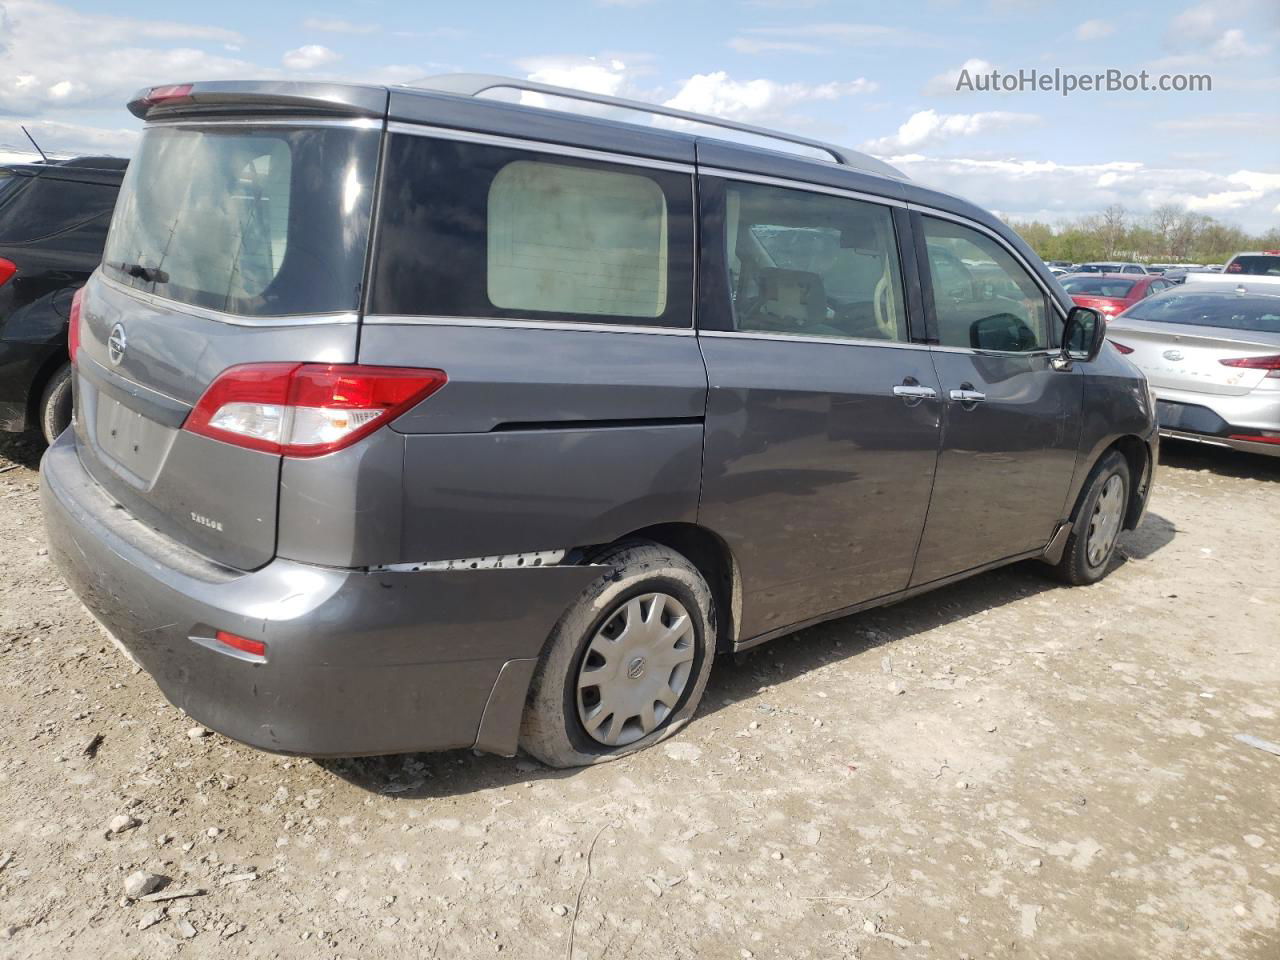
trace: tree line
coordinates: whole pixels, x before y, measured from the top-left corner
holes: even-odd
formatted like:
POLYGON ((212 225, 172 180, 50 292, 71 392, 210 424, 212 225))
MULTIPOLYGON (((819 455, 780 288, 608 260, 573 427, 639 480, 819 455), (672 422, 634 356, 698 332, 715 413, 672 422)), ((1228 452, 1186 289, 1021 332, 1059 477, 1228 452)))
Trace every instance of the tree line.
POLYGON ((1109 206, 1102 212, 1055 225, 1039 221, 1006 221, 1044 260, 1064 260, 1076 263, 1107 260, 1135 261, 1150 263, 1222 263, 1238 252, 1251 250, 1280 249, 1280 226, 1261 234, 1253 234, 1204 214, 1191 211, 1177 204, 1164 204, 1140 218, 1120 205, 1109 206))

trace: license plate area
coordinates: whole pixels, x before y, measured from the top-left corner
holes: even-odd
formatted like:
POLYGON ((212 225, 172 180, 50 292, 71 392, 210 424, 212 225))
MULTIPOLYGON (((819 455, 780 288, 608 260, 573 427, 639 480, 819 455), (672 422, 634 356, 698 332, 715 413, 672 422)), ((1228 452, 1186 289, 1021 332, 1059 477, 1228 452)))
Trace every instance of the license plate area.
POLYGON ((95 431, 98 448, 105 459, 145 486, 149 486, 155 479, 172 443, 175 431, 146 417, 101 391, 97 397, 95 431))

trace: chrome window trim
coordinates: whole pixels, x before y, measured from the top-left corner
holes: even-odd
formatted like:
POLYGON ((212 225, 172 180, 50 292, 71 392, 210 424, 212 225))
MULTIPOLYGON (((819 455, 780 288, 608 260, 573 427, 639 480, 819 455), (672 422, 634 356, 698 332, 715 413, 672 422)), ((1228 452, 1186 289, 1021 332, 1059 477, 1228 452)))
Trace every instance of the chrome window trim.
POLYGON ((387 125, 387 132, 392 133, 481 144, 623 165, 642 167, 681 173, 694 174, 694 165, 639 156, 563 145, 545 141, 399 121, 390 121, 387 125))
POLYGON ((155 127, 251 126, 267 128, 284 126, 289 127, 332 127, 358 129, 380 130, 383 124, 382 120, 370 117, 354 118, 275 118, 265 116, 252 118, 236 117, 212 117, 201 119, 186 117, 148 121, 143 130, 155 127))
POLYGON ((539 329, 572 332, 596 332, 622 334, 641 334, 675 336, 694 336, 696 331, 691 327, 671 327, 647 325, 561 321, 552 321, 528 319, 382 314, 367 314, 362 322, 371 326, 394 325, 481 327, 508 329, 539 329))
MULTIPOLYGON (((910 202, 905 205, 908 210, 954 222, 984 234, 995 241, 1020 263, 1027 273, 1053 305, 1061 320, 1065 321, 1067 311, 1029 262, 999 234, 990 228, 967 217, 925 205, 910 202)), ((1006 352, 1015 355, 1023 355, 1016 352, 1006 352)), ((989 351, 1002 354, 1006 351, 989 351)), ((948 348, 958 350, 965 348, 948 348)))
POLYGON ((769 341, 815 343, 833 345, 846 345, 885 348, 901 348, 919 350, 931 350, 930 344, 902 341, 847 337, 813 336, 780 332, 699 330, 697 334, 701 337, 728 339, 762 340, 769 341))
POLYGON ((937 352, 1006 357, 1055 357, 1059 355, 1060 351, 1050 348, 1044 348, 1027 351, 1006 351, 965 347, 946 346, 932 343, 931 349, 937 352))
POLYGON ((354 310, 323 314, 297 314, 263 317, 249 317, 214 310, 189 304, 137 289, 107 276, 100 267, 95 273, 98 282, 120 293, 152 306, 159 307, 169 311, 234 326, 255 327, 278 327, 356 324, 359 316, 354 310))
POLYGON ((700 166, 698 170, 699 174, 719 177, 724 179, 741 181, 818 193, 894 207, 907 208, 911 206, 904 201, 890 197, 815 183, 809 181, 784 178, 714 167, 700 166))

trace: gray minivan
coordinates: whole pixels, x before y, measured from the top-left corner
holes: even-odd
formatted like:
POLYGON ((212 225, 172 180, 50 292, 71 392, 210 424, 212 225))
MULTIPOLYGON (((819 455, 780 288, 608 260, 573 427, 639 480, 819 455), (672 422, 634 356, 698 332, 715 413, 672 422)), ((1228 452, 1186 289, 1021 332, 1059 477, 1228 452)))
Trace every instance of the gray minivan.
POLYGON ((53 558, 86 607, 175 704, 214 730, 268 751, 337 756, 467 747, 567 766, 607 760, 669 737, 695 713, 717 652, 742 650, 815 622, 890 603, 1002 564, 1037 557, 1070 583, 1091 583, 1106 573, 1119 530, 1139 523, 1150 491, 1159 440, 1143 375, 1107 344, 1099 314, 1072 304, 1039 259, 998 218, 955 197, 915 185, 884 163, 831 145, 656 107, 501 78, 450 76, 418 89, 284 82, 210 82, 149 89, 129 105, 147 125, 121 192, 102 265, 81 293, 72 325, 76 419, 42 461, 44 507, 53 558), (494 98, 492 91, 587 100, 591 116, 494 98), (699 134, 693 122, 816 153, 821 160, 699 134), (622 108, 656 115, 656 124, 611 118, 622 108))

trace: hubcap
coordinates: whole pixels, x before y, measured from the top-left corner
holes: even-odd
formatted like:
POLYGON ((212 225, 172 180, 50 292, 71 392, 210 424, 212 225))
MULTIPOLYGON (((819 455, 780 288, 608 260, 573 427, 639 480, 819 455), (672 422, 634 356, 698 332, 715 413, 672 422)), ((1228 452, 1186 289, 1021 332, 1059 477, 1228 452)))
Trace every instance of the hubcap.
POLYGON ((1087 544, 1087 555, 1090 565, 1094 567, 1101 565, 1111 552, 1119 532, 1123 517, 1124 497, 1124 483, 1118 474, 1110 477, 1105 484, 1102 493, 1097 502, 1090 523, 1087 544))
POLYGON ((629 599, 608 616, 589 644, 577 677, 578 715, 587 733, 595 740, 608 746, 620 746, 635 742, 659 727, 673 711, 689 682, 696 650, 694 624, 685 607, 675 598, 665 593, 651 593, 629 599))

